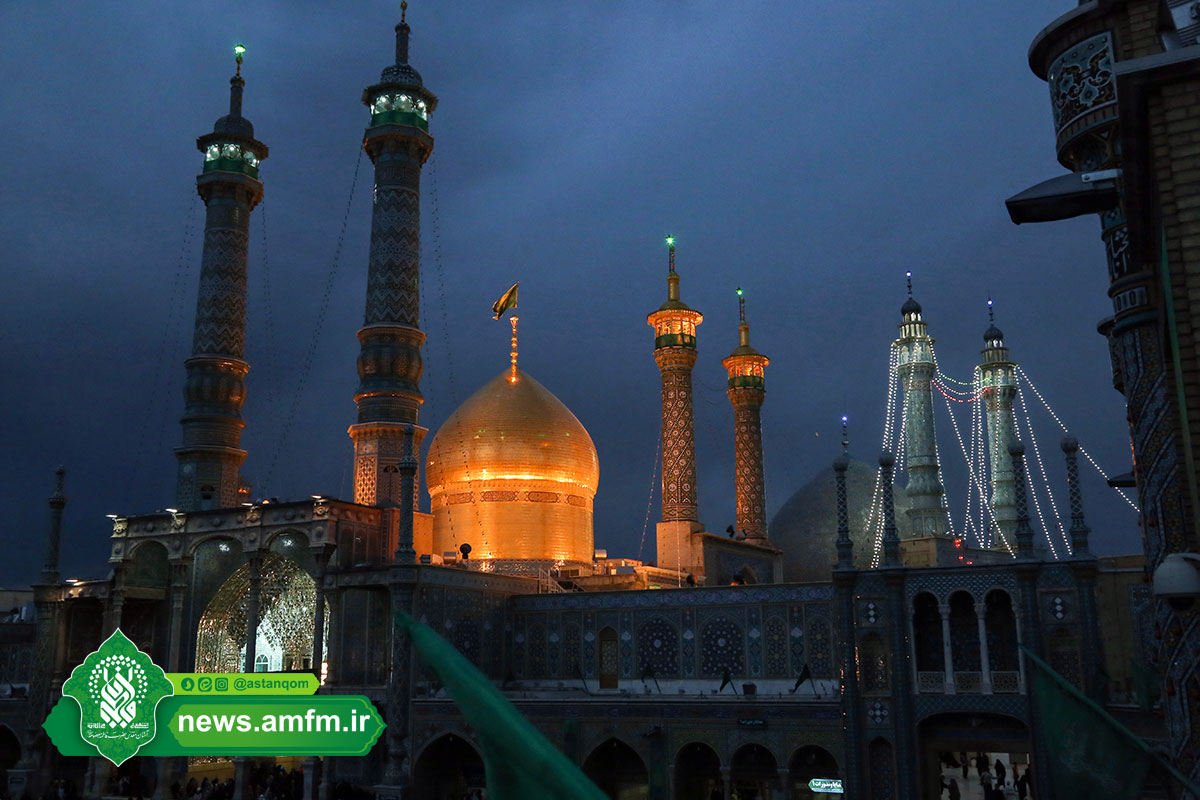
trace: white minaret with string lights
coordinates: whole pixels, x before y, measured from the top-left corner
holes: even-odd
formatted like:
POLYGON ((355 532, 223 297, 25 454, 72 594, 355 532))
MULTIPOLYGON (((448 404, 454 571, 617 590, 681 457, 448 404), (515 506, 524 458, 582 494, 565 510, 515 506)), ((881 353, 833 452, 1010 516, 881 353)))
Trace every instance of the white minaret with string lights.
POLYGON ((994 522, 989 537, 991 546, 1003 547, 1003 542, 1013 543, 1017 520, 1012 459, 1007 446, 1017 439, 1013 406, 1017 389, 1016 364, 1010 360, 1009 351, 1003 340, 1003 332, 995 325, 993 301, 988 298, 989 326, 984 335, 985 344, 979 369, 979 399, 983 401, 986 409, 987 443, 991 472, 991 502, 994 522))
POLYGON ((912 296, 912 281, 910 271, 907 275, 909 296, 901 309, 900 337, 893 343, 897 350, 897 368, 903 400, 904 440, 904 466, 908 475, 907 495, 910 502, 908 514, 914 536, 945 536, 947 532, 947 517, 944 505, 944 492, 938 459, 933 415, 932 384, 936 371, 933 349, 934 339, 929 336, 920 305, 912 296))

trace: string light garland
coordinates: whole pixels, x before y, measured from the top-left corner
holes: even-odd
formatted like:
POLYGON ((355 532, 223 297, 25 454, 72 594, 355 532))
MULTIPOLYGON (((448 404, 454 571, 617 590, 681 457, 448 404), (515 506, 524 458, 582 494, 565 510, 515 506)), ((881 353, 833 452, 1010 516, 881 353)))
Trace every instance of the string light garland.
POLYGON ((651 513, 655 491, 661 452, 662 439, 661 428, 660 430, 657 441, 649 492, 641 539, 638 551, 638 560, 641 560, 644 547, 649 518, 651 513))
MULTIPOLYGON (((1053 516, 1068 555, 1073 553, 1070 542, 1062 523, 1062 518, 1058 511, 1051 485, 1047 475, 1038 444, 1020 387, 1017 386, 1017 399, 1025 419, 1026 427, 1044 484, 1053 516)), ((1050 536, 1049 530, 1046 530, 1046 536, 1050 536)))
MULTIPOLYGON (((1023 368, 1018 366, 1017 371, 1064 433, 1071 434, 1067 427, 1050 406, 1048 402, 1037 389, 1023 368)), ((1110 479, 1108 475, 1091 456, 1081 444, 1079 450, 1107 483, 1110 479)), ((1117 492, 1134 511, 1140 513, 1140 508, 1119 488, 1113 487, 1117 492)))
MULTIPOLYGON (((1028 467, 1025 471, 1025 479, 1028 496, 1033 500, 1036 516, 1041 527, 1046 540, 1055 559, 1059 558, 1053 539, 1045 522, 1036 490, 1033 481, 1032 471, 1028 467)), ((1016 439, 1021 440, 1021 428, 1014 408, 1012 415, 1016 439)))
MULTIPOLYGON (((950 413, 957 439, 968 467, 968 493, 973 485, 978 491, 981 507, 986 509, 992 523, 1000 534, 1001 540, 1008 552, 1015 557, 1015 553, 1007 539, 1000 530, 995 518, 994 513, 987 501, 986 494, 982 482, 971 465, 971 460, 967 457, 965 447, 956 422, 947 401, 947 411, 950 413)), ((982 546, 982 539, 977 535, 976 539, 982 546)), ((980 528, 984 524, 981 519, 980 528)))

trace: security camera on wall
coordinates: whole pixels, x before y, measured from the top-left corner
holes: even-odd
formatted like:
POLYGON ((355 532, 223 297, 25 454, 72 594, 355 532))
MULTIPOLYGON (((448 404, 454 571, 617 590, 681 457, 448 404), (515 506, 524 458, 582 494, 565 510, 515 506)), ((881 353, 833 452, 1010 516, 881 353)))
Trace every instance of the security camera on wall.
POLYGON ((1200 596, 1200 555, 1193 553, 1174 553, 1166 556, 1153 573, 1153 595, 1166 599, 1173 609, 1181 611, 1191 608, 1200 596))

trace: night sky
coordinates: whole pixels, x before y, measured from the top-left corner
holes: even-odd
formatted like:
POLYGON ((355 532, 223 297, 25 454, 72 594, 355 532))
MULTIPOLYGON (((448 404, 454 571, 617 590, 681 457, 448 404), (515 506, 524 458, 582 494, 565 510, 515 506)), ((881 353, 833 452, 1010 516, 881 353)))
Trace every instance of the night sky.
MULTIPOLYGON (((839 417, 850 415, 853 455, 874 461, 881 438, 889 341, 894 338, 909 268, 945 372, 965 381, 978 361, 989 291, 1012 353, 1083 444, 1110 473, 1130 469, 1123 399, 1112 389, 1106 344, 1094 327, 1110 311, 1098 219, 1014 227, 1003 199, 1056 173, 1048 90, 1025 63, 1028 43, 1071 2, 848 4, 841 2, 414 2, 411 61, 441 100, 429 126, 437 145, 423 176, 422 318, 426 332, 423 423, 435 431, 456 405, 508 364, 508 325, 491 320, 490 305, 514 280, 521 280, 521 365, 565 402, 589 430, 599 450, 601 477, 595 516, 596 546, 625 557, 639 555, 659 425, 659 381, 646 314, 666 299, 666 233, 677 236, 683 300, 704 313, 695 378, 701 518, 715 532, 733 522, 733 424, 720 361, 736 344, 736 286, 745 288, 753 345, 772 358, 763 413, 768 515, 839 453, 839 417)), ((350 425, 365 288, 371 195, 370 161, 363 156, 325 319, 289 434, 280 444, 325 295, 368 114, 359 97, 391 60, 398 2, 157 2, 0 4, 4 184, 0 205, 3 284, 0 494, 5 512, 0 586, 28 585, 41 565, 54 467, 68 467, 63 577, 104 576, 111 513, 138 514, 173 505, 184 361, 190 349, 204 212, 194 186, 203 159, 193 143, 227 110, 233 43, 247 44, 245 113, 271 151, 261 170, 267 200, 254 213, 251 236, 245 472, 260 495, 352 497, 350 425)), ((1084 496, 1099 553, 1140 551, 1135 514, 1085 465, 1084 496)), ((956 521, 962 516, 967 473, 940 397, 935 396, 944 474, 956 521)), ((1055 423, 1039 412, 1033 420, 1061 512, 1066 513, 1065 479, 1055 423)), ((641 555, 652 560, 656 497, 641 555)))

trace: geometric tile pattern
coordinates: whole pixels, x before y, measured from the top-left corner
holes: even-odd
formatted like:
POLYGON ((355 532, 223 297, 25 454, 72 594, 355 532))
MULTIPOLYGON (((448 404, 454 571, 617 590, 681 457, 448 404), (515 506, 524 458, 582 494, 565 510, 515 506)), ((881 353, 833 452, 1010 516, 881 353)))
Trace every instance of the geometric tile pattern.
MULTIPOLYGON (((244 354, 248 237, 248 229, 205 228, 199 291, 197 302, 192 354, 219 354, 241 359, 244 354)), ((241 216, 248 228, 249 212, 241 216)))
POLYGON ((734 405, 735 417, 735 470, 736 524, 738 531, 744 531, 751 536, 766 536, 765 497, 760 416, 761 406, 755 403, 739 404, 734 405))
POLYGON ((419 328, 419 250, 420 196, 414 189, 395 187, 376 187, 371 233, 366 307, 364 325, 387 323, 419 328))
POLYGON ((661 371, 662 387, 662 521, 697 520, 697 501, 691 370, 670 369, 661 371))

